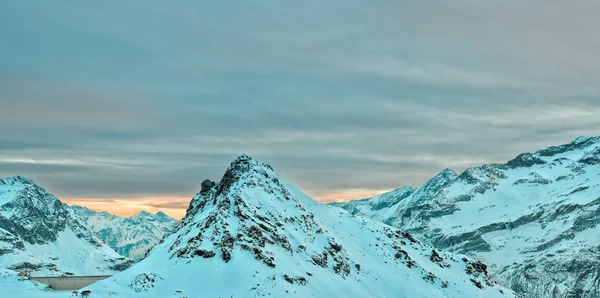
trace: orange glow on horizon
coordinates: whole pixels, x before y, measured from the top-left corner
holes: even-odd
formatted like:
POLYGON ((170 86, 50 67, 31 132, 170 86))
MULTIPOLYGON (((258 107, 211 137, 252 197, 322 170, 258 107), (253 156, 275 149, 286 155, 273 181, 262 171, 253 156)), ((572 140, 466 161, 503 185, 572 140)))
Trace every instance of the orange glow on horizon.
POLYGON ((314 199, 324 203, 339 202, 345 202, 353 200, 374 197, 390 191, 391 190, 377 190, 359 189, 354 190, 350 190, 328 193, 323 194, 319 194, 312 196, 314 199))
POLYGON ((160 211, 178 220, 183 217, 191 199, 187 197, 148 197, 144 198, 65 198, 60 200, 69 205, 77 205, 85 207, 98 212, 107 212, 119 216, 129 217, 143 210, 154 214, 160 211))
MULTIPOLYGON (((119 216, 129 217, 143 210, 154 214, 160 211, 178 220, 183 218, 191 200, 189 197, 153 197, 135 198, 65 198, 60 200, 69 205, 77 205, 85 207, 98 212, 107 212, 119 216)), ((349 201, 355 199, 372 197, 383 193, 389 190, 373 190, 360 189, 356 190, 352 190, 318 194, 311 196, 319 201, 324 203, 349 201)))

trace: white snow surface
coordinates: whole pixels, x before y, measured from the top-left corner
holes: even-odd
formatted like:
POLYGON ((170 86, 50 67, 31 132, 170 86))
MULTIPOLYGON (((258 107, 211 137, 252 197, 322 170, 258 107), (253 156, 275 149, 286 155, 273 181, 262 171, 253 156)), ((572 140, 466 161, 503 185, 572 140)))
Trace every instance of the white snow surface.
POLYGON ((462 257, 433 249, 415 240, 411 236, 391 227, 315 201, 278 176, 270 166, 258 162, 246 156, 241 156, 233 162, 220 182, 213 189, 194 196, 187 214, 172 234, 152 249, 147 258, 125 271, 89 287, 93 292, 110 293, 112 297, 376 297, 514 297, 511 291, 497 285, 482 269, 483 265, 462 257))
POLYGON ((521 155, 506 164, 494 164, 468 169, 459 176, 453 176, 446 171, 435 177, 408 197, 401 198, 390 193, 368 199, 335 204, 335 205, 408 231, 418 238, 439 248, 465 254, 489 264, 491 273, 523 297, 564 297, 569 294, 575 297, 600 297, 600 200, 600 137, 581 137, 571 143, 521 155), (396 203, 386 208, 375 209, 383 197, 396 203), (423 189, 435 185, 424 198, 415 198, 423 189))
POLYGON ((69 273, 77 275, 96 275, 113 274, 129 266, 132 261, 119 255, 104 243, 85 225, 70 214, 67 205, 63 203, 28 179, 16 176, 0 180, 0 268, 12 269, 16 271, 25 271, 37 276, 54 276, 69 273))
POLYGON ((123 256, 139 261, 145 256, 146 252, 159 242, 166 234, 171 232, 178 222, 174 219, 161 212, 154 214, 144 211, 142 211, 130 217, 121 217, 105 212, 97 212, 84 207, 73 205, 71 208, 72 214, 81 221, 86 223, 101 239, 117 252, 123 256))

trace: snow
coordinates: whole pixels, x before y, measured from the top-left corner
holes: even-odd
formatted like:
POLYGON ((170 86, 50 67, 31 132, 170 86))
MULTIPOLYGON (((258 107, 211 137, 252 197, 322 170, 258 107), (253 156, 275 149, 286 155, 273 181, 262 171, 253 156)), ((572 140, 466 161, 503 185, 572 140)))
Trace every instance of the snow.
POLYGON ((161 212, 154 215, 145 211, 142 211, 130 217, 120 217, 104 212, 96 212, 87 208, 78 206, 71 206, 72 214, 86 224, 103 240, 119 253, 123 256, 138 260, 142 259, 148 250, 161 240, 164 235, 172 230, 177 225, 177 221, 161 212))
MULTIPOLYGON (((514 297, 510 290, 500 287, 480 269, 482 265, 455 255, 434 249, 415 240, 409 235, 385 225, 315 201, 277 175, 272 168, 243 155, 231 164, 220 183, 205 193, 200 193, 192 200, 189 212, 172 233, 151 250, 149 256, 131 268, 87 287, 97 297, 285 297, 514 297), (325 263, 314 257, 324 257, 325 263)), ((64 248, 66 244, 72 245, 80 239, 67 231, 58 234, 58 241, 44 245, 25 245, 32 254, 57 257, 66 266, 78 272, 87 270, 88 262, 96 258, 95 254, 76 254, 87 247, 64 248), (62 261, 67 255, 73 257, 70 262, 62 261)), ((65 292, 44 291, 30 281, 18 280, 15 272, 7 271, 0 279, 0 292, 3 297, 38 297, 43 298, 68 297, 65 292)), ((137 218, 149 215, 141 213, 137 218)))
POLYGON ((90 286, 91 291, 112 291, 111 297, 254 297, 262 296, 330 297, 511 297, 510 291, 494 285, 484 285, 482 289, 477 288, 470 279, 481 279, 465 273, 467 263, 459 256, 438 252, 451 267, 445 268, 430 260, 432 249, 418 242, 413 243, 402 236, 390 227, 315 201, 281 178, 267 166, 242 156, 240 163, 250 163, 244 173, 226 173, 222 181, 208 194, 198 194, 192 203, 193 209, 182 221, 173 234, 166 237, 162 243, 153 248, 149 256, 128 270, 90 286), (273 257, 273 266, 267 265, 243 245, 252 245, 276 235, 283 240, 256 246, 254 249, 273 257), (337 245, 339 250, 333 250, 327 266, 320 266, 311 260, 311 255, 337 245), (220 235, 237 235, 231 250, 231 260, 226 260, 222 250, 226 247, 220 235), (177 257, 195 249, 214 250, 216 255, 209 257, 177 257), (395 258, 400 245, 415 263, 411 268, 403 258, 395 258), (336 273, 333 266, 339 260, 339 266, 348 265, 348 273, 336 273), (250 228, 262 225, 260 236, 251 239, 250 228), (430 271, 433 277, 431 281, 425 280, 430 271), (227 180, 231 175, 238 177, 231 181, 227 180), (447 289, 442 286, 443 281, 448 283, 447 289), (247 219, 243 214, 252 214, 247 219))
POLYGON ((20 190, 28 184, 34 184, 31 180, 18 176, 13 176, 15 177, 11 177, 0 179, 0 206, 4 205, 10 202, 17 197, 20 190))
POLYGON ((0 234, 0 268, 13 268, 20 271, 27 271, 34 275, 41 276, 51 276, 60 275, 68 272, 78 275, 94 275, 113 274, 118 271, 112 266, 125 264, 132 261, 119 255, 99 239, 85 226, 75 218, 71 216, 66 205, 28 179, 16 176, 0 180, 0 201, 4 203, 0 208, 0 220, 3 224, 0 234))
POLYGON ((469 169, 421 202, 414 198, 429 182, 412 195, 385 209, 365 211, 367 206, 372 206, 389 194, 354 202, 335 204, 347 210, 354 210, 357 205, 363 207, 358 209, 362 215, 414 232, 416 237, 445 249, 465 253, 490 265, 490 271, 498 276, 504 284, 521 288, 525 297, 536 297, 553 294, 552 290, 555 285, 558 291, 576 291, 577 287, 586 291, 594 291, 595 286, 582 286, 593 284, 595 270, 580 269, 586 274, 579 274, 571 268, 578 261, 583 266, 588 255, 600 256, 594 249, 600 246, 600 228, 598 224, 600 183, 600 166, 596 160, 600 157, 600 137, 582 137, 571 143, 520 156, 513 165, 486 165, 469 169), (526 276, 536 276, 532 281, 526 276))

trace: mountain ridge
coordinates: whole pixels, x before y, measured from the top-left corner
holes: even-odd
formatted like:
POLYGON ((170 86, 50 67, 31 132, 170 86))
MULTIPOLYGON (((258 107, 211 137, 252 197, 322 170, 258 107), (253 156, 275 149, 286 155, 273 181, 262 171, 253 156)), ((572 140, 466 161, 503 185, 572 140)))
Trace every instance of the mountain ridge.
POLYGON ((123 217, 114 215, 107 212, 97 212, 82 206, 74 205, 70 206, 72 214, 86 224, 106 243, 114 250, 121 255, 138 261, 142 259, 150 249, 177 225, 177 221, 160 211, 154 214, 143 210, 129 217, 123 217))
POLYGON ((94 291, 117 291, 122 295, 135 292, 151 296, 183 295, 192 297, 200 292, 213 297, 260 297, 264 296, 333 297, 456 297, 460 293, 468 296, 513 297, 510 291, 497 285, 487 273, 487 267, 482 263, 433 249, 424 245, 408 234, 382 224, 355 216, 340 209, 317 202, 283 179, 269 166, 243 155, 231 163, 219 183, 198 193, 192 200, 185 216, 174 230, 149 252, 146 258, 128 270, 90 287, 94 291), (232 288, 228 280, 236 280, 236 286, 232 288), (353 291, 339 291, 351 287, 353 291))
POLYGON ((84 224, 70 214, 68 206, 29 179, 19 176, 8 177, 0 180, 0 268, 6 268, 19 271, 27 271, 31 273, 51 275, 69 274, 104 274, 118 272, 130 266, 132 261, 119 255, 107 246, 84 224))
POLYGON ((456 178, 417 204, 406 204, 417 201, 410 197, 400 200, 388 208, 374 211, 371 207, 378 203, 378 197, 334 205, 403 229, 435 247, 465 254, 489 263, 491 272, 498 276, 503 283, 525 297, 561 297, 568 294, 578 297, 598 297, 600 281, 594 277, 600 265, 597 260, 588 260, 590 255, 600 258, 600 242, 589 236, 600 232, 600 178, 600 137, 580 137, 570 143, 538 150, 534 153, 523 153, 503 164, 489 164, 467 169, 456 178))

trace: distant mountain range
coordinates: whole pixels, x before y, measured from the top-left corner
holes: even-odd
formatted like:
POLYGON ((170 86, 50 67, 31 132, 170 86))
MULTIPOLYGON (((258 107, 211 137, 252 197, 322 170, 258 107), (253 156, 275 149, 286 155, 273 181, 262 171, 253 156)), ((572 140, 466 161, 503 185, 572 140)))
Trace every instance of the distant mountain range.
POLYGON ((514 297, 511 291, 498 285, 488 274, 486 264, 429 247, 402 231, 371 220, 355 216, 343 210, 314 201, 282 178, 269 166, 244 155, 235 160, 227 170, 219 183, 210 188, 206 188, 193 198, 186 215, 176 229, 151 250, 146 258, 126 271, 91 286, 91 291, 101 293, 110 292, 119 297, 143 296, 156 297, 320 297, 514 297))
POLYGON ((87 225, 73 216, 69 207, 30 180, 19 176, 0 179, 0 268, 7 268, 17 272, 24 271, 37 275, 59 275, 64 274, 89 275, 112 274, 125 269, 132 265, 133 261, 118 254, 101 240, 87 225))
MULTIPOLYGON (((0 269, 0 284, 20 293, 17 271, 28 271, 38 274, 66 274, 113 273, 129 267, 134 261, 117 254, 106 242, 135 258, 146 257, 128 269, 89 287, 95 294, 116 297, 284 297, 515 297, 513 290, 521 297, 600 297, 600 142, 600 137, 582 137, 568 144, 522 154, 504 164, 490 164, 468 169, 459 175, 447 168, 419 188, 405 187, 371 198, 327 205, 316 202, 279 176, 271 167, 243 155, 232 162, 219 183, 203 182, 202 189, 192 200, 185 216, 179 224, 161 214, 140 213, 130 218, 121 218, 80 207, 68 207, 26 178, 14 177, 0 180, 0 269), (146 253, 152 241, 159 242, 146 253)), ((36 297, 44 297, 44 293, 32 287, 36 297)))
POLYGON ((163 236, 168 233, 179 223, 174 219, 161 212, 159 212, 154 215, 145 211, 142 211, 130 217, 121 217, 110 214, 106 212, 97 212, 84 207, 73 205, 75 206, 71 206, 72 214, 81 221, 87 224, 96 234, 100 238, 119 254, 126 257, 139 261, 145 256, 146 252, 162 239, 163 236))
POLYGON ((345 209, 353 214, 365 216, 404 230, 437 248, 467 255, 490 264, 489 272, 500 279, 504 285, 514 290, 523 297, 600 297, 600 137, 582 137, 570 143, 520 155, 504 164, 490 164, 468 169, 459 175, 450 170, 445 170, 417 189, 408 186, 373 198, 331 204, 345 209))

